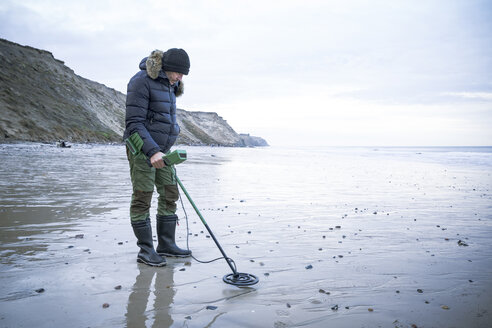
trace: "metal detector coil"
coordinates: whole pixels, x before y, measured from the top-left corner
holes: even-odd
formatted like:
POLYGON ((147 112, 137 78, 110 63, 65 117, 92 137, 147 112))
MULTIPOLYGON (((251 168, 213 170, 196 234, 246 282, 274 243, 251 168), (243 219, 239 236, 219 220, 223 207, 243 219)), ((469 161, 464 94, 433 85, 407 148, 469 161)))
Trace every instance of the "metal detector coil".
POLYGON ((241 287, 242 286, 248 286, 256 284, 259 280, 255 275, 247 273, 243 273, 235 272, 237 273, 232 273, 228 274, 223 277, 223 281, 226 283, 241 287))
POLYGON ((210 235, 232 271, 232 273, 226 275, 222 278, 225 283, 241 287, 250 286, 258 283, 259 279, 253 274, 237 272, 235 265, 233 266, 234 261, 226 255, 225 251, 224 251, 202 215, 180 180, 177 176, 174 167, 175 164, 181 163, 187 159, 187 155, 185 150, 176 150, 163 157, 163 159, 167 166, 171 166, 173 171, 174 176, 177 182, 184 193, 210 235))

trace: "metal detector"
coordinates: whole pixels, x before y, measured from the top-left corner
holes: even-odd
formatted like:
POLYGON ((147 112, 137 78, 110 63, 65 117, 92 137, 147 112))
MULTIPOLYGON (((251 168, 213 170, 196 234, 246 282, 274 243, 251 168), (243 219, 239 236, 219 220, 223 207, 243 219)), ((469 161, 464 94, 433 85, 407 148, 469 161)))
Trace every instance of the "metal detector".
POLYGON ((184 193, 210 235, 215 243, 232 271, 232 273, 226 275, 222 278, 225 283, 237 286, 249 286, 258 283, 259 279, 253 274, 237 272, 234 261, 228 257, 203 217, 182 183, 177 176, 174 165, 181 163, 187 159, 187 154, 185 150, 176 150, 163 157, 166 166, 171 166, 175 179, 184 193))

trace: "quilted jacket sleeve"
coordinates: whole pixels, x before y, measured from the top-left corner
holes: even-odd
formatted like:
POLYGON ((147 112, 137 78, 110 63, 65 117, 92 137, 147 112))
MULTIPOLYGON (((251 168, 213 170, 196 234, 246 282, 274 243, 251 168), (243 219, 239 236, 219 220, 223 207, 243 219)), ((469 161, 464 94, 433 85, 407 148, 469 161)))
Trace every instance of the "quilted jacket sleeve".
POLYGON ((132 78, 128 84, 126 103, 126 128, 129 132, 130 135, 137 131, 144 142, 142 149, 142 152, 149 158, 160 150, 160 148, 150 135, 146 127, 147 116, 148 112, 150 95, 150 90, 148 81, 145 75, 141 74, 138 74, 132 78))

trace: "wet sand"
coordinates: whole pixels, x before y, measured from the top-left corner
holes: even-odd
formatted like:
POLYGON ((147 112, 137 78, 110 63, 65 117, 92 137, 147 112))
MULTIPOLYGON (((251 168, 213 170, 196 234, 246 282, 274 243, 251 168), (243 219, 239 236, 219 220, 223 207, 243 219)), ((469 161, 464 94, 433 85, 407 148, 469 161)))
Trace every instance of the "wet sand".
MULTIPOLYGON (((123 146, 74 145, 70 150, 37 144, 0 145, 1 174, 0 185, 0 327, 373 327, 492 327, 492 200, 491 154, 443 153, 411 150, 333 149, 322 151, 291 151, 273 148, 250 149, 187 147, 189 160, 177 167, 178 174, 228 255, 234 259, 239 271, 257 275, 261 281, 252 287, 240 288, 222 283, 222 276, 231 272, 224 259, 204 265, 191 259, 169 259, 166 268, 153 268, 136 263, 137 246, 128 218, 131 185, 123 146), (26 155, 32 163, 27 167, 22 163, 26 155)), ((185 207, 189 220, 189 245, 197 259, 209 260, 221 255, 196 215, 185 199, 185 207)), ((186 248, 186 220, 179 204, 178 244, 186 248)))

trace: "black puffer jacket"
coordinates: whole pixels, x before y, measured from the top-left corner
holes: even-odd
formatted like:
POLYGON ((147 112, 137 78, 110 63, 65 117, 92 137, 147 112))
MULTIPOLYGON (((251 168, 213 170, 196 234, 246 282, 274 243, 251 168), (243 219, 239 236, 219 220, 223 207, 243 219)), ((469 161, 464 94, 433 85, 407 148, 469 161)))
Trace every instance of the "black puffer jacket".
POLYGON ((176 120, 176 97, 183 93, 184 87, 183 82, 176 82, 174 86, 171 86, 165 73, 162 69, 162 60, 163 52, 159 50, 154 50, 149 57, 143 59, 139 66, 141 71, 134 75, 128 83, 126 103, 126 127, 123 138, 126 138, 137 131, 144 142, 142 149, 143 153, 149 158, 156 153, 160 151, 164 153, 168 151, 175 142, 180 131, 179 127, 176 120))

